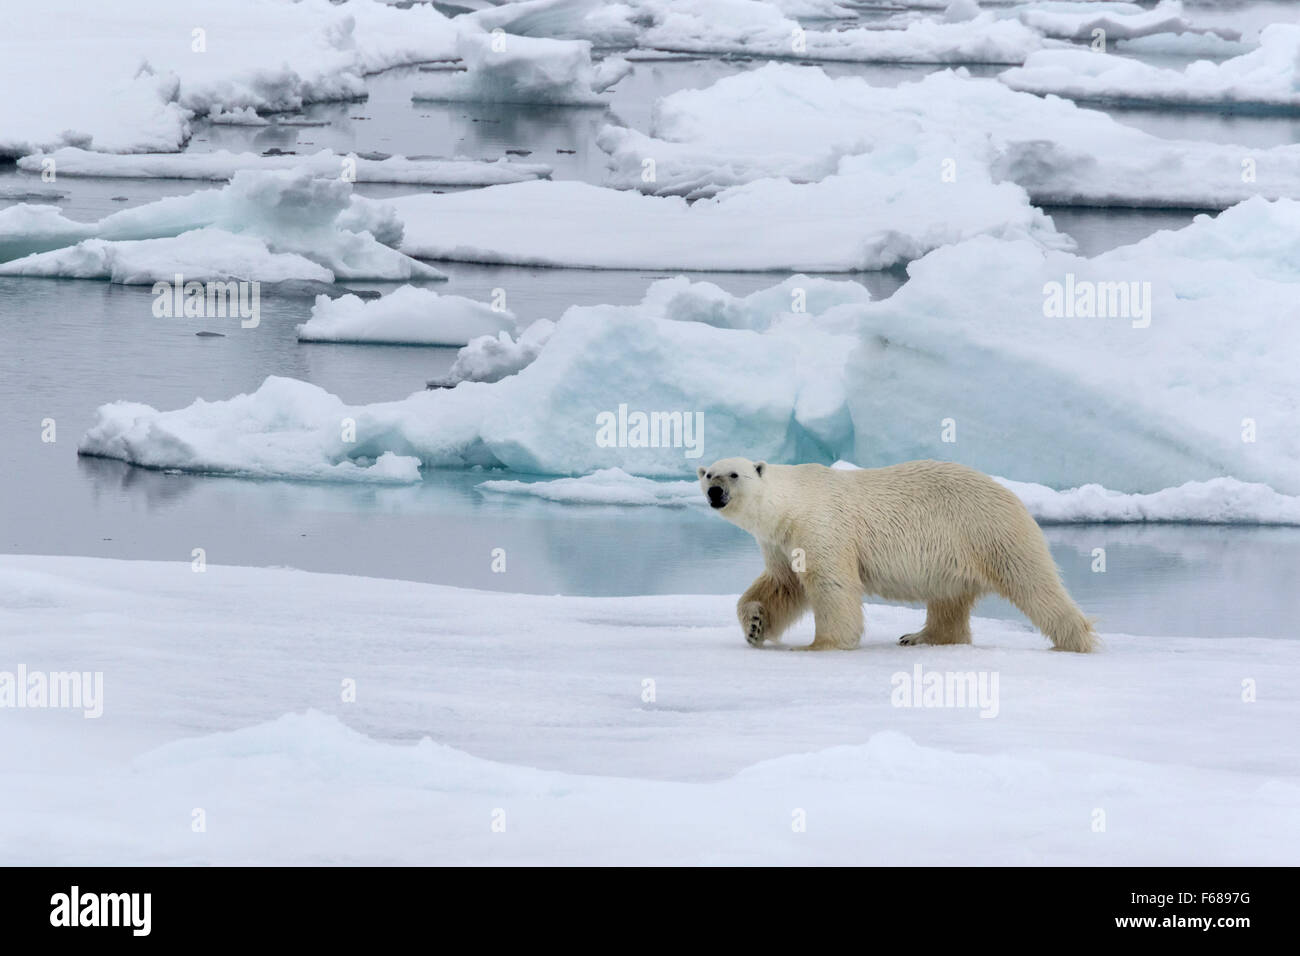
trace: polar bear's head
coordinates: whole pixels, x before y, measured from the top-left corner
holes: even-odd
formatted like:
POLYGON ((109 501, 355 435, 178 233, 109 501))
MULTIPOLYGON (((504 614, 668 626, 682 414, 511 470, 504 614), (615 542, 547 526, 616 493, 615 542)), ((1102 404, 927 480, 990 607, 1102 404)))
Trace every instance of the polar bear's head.
POLYGON ((711 507, 721 512, 724 517, 743 527, 744 518, 761 499, 761 484, 767 465, 764 461, 754 462, 746 458, 737 457, 720 460, 707 467, 699 467, 698 474, 701 486, 711 507))

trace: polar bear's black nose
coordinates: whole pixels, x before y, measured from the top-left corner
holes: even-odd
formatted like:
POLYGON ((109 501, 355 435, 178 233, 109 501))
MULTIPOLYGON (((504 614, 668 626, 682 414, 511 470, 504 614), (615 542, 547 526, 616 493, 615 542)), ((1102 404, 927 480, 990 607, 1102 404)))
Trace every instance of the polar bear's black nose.
POLYGON ((722 488, 718 486, 708 488, 707 495, 711 507, 716 508, 724 507, 728 502, 728 497, 726 491, 722 488))

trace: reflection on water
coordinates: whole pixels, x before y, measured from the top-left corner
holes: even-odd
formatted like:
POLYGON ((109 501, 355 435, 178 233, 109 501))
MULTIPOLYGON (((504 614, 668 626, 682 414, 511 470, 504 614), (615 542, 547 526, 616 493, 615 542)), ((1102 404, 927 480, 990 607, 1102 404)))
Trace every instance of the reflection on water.
MULTIPOLYGON (((439 471, 412 487, 362 487, 165 474, 106 460, 80 459, 77 469, 89 499, 78 511, 88 525, 26 516, 11 529, 25 538, 8 550, 187 561, 193 547, 203 547, 212 563, 276 566, 414 580, 485 589, 548 594, 740 593, 761 569, 759 550, 748 535, 701 508, 583 507, 477 492, 474 487, 491 475, 480 471, 439 471), (506 572, 492 571, 492 550, 505 549, 506 572)), ((1045 532, 1070 591, 1104 631, 1157 635, 1297 637, 1300 598, 1293 585, 1300 564, 1300 528, 1090 525, 1046 527, 1045 532), (1105 551, 1105 572, 1096 571, 1096 548, 1105 551)), ((1002 599, 987 598, 975 612, 980 615, 1025 620, 1002 599)))

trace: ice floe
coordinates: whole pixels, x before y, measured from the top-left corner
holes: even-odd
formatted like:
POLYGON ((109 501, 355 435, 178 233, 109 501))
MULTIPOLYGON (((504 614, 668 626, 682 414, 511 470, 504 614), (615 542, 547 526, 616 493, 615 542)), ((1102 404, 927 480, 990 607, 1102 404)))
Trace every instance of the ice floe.
POLYGON ((454 363, 445 375, 427 382, 428 388, 449 388, 466 381, 481 382, 494 382, 518 372, 535 360, 555 329, 555 323, 547 319, 538 319, 513 338, 505 331, 472 339, 460 350, 454 363))
POLYGON ((414 100, 459 101, 567 106, 605 106, 609 100, 600 95, 627 75, 633 67, 625 60, 612 56, 593 64, 590 43, 585 40, 566 40, 481 33, 465 33, 460 38, 457 49, 466 70, 433 77, 412 95, 414 100))
POLYGON ((902 151, 846 157, 819 182, 802 184, 783 179, 756 180, 692 204, 676 196, 657 197, 570 181, 538 181, 457 193, 401 197, 387 202, 407 226, 401 250, 421 259, 614 269, 846 272, 887 268, 908 261, 942 245, 980 234, 1029 239, 1060 249, 1072 244, 1013 182, 994 183, 973 157, 959 188, 941 181, 941 169, 929 163, 929 157, 902 151))
POLYGON ((317 178, 304 171, 289 170, 269 172, 237 171, 228 186, 167 198, 116 213, 96 222, 81 223, 63 217, 55 207, 19 205, 0 211, 1 275, 105 278, 120 282, 150 282, 182 273, 187 281, 230 276, 251 280, 442 279, 442 273, 391 248, 402 241, 402 224, 389 207, 353 194, 351 184, 339 178, 317 178))
POLYGON ((1012 88, 1040 94, 1055 94, 1077 100, 1143 106, 1210 108, 1220 110, 1300 112, 1300 25, 1274 24, 1261 31, 1259 48, 1219 63, 1199 59, 1181 70, 1158 67, 1126 57, 1083 50, 1044 51, 1033 54, 1023 65, 1003 72, 998 78, 1012 88))
POLYGON ((391 183, 437 186, 481 186, 524 181, 549 176, 552 169, 547 165, 511 162, 503 158, 492 162, 463 159, 410 158, 395 156, 384 159, 372 159, 323 149, 315 153, 298 155, 265 155, 225 151, 152 154, 112 154, 67 147, 49 153, 24 156, 17 161, 18 168, 34 173, 51 168, 57 176, 115 178, 156 178, 217 181, 229 180, 239 171, 304 170, 319 178, 335 177, 363 183, 391 183))
POLYGON ((666 482, 631 475, 618 468, 600 470, 587 476, 530 482, 514 480, 489 480, 476 486, 483 492, 536 497, 544 500, 571 504, 635 506, 656 505, 680 506, 704 502, 698 484, 688 481, 666 482))
POLYGON ((605 126, 597 142, 610 154, 610 183, 656 195, 710 196, 728 187, 772 176, 815 182, 833 173, 845 155, 915 158, 917 168, 950 169, 951 177, 964 183, 972 173, 1019 183, 1037 204, 1101 206, 1223 208, 1252 196, 1300 198, 1300 145, 1261 148, 1156 137, 1066 100, 1015 92, 996 82, 946 71, 894 87, 873 86, 856 77, 830 78, 821 68, 770 63, 758 69, 722 79, 707 88, 679 91, 657 101, 651 135, 619 126, 605 126), (973 171, 960 161, 962 154, 976 157, 973 171), (779 128, 769 121, 774 112, 784 117, 779 128), (647 162, 653 162, 653 181, 644 176, 647 162))
POLYGON ((515 331, 514 313, 462 296, 444 295, 413 286, 404 286, 387 295, 367 301, 350 295, 332 299, 323 295, 316 300, 309 321, 297 327, 299 341, 445 346, 464 346, 474 338, 515 331))
POLYGON ((1160 34, 1212 33, 1224 40, 1234 41, 1241 39, 1238 32, 1198 26, 1186 16, 1182 3, 1177 0, 1163 0, 1154 7, 1148 9, 1136 4, 1124 3, 1102 3, 1056 2, 1034 3, 1016 11, 1022 22, 1046 36, 1087 42, 1097 39, 1096 31, 1101 31, 1105 43, 1160 34))
MULTIPOLYGON (((1188 483, 1147 494, 1122 493, 1094 484, 1059 491, 1040 484, 994 478, 1016 494, 1041 524, 1108 523, 1178 523, 1300 526, 1300 497, 1280 494, 1266 485, 1223 478, 1188 483)), ((476 488, 485 493, 530 497, 563 504, 588 505, 708 507, 697 481, 660 481, 628 474, 617 467, 578 477, 528 481, 495 479, 480 483, 476 488)), ((856 467, 847 462, 836 462, 835 467, 856 467)))
POLYGON ((693 54, 728 55, 853 62, 1019 64, 1030 53, 1055 43, 1016 20, 978 12, 968 18, 929 15, 882 27, 851 26, 844 29, 817 29, 814 21, 805 28, 795 17, 815 20, 840 15, 835 5, 816 0, 784 0, 775 4, 753 0, 631 0, 616 4, 601 4, 586 0, 534 0, 481 10, 463 18, 484 29, 536 36, 588 39, 599 46, 624 47, 693 54))
POLYGON ((0 156, 17 156, 70 145, 110 152, 164 151, 177 149, 189 139, 191 118, 300 109, 305 103, 365 97, 364 76, 395 66, 454 56, 458 27, 425 3, 406 10, 364 0, 340 3, 318 0, 285 3, 274 0, 133 0, 125 7, 81 3, 77 0, 49 0, 7 9, 4 35, 0 37, 0 89, 25 91, 0 102, 0 156), (76 64, 77 82, 35 82, 53 63, 76 64))
POLYGON ((1018 64, 1053 42, 1013 19, 1000 19, 988 12, 968 20, 918 19, 897 30, 855 26, 842 30, 807 30, 768 4, 755 4, 746 0, 693 0, 665 6, 640 37, 639 44, 668 51, 716 54, 738 54, 776 58, 831 61, 950 64, 971 63, 1018 64))

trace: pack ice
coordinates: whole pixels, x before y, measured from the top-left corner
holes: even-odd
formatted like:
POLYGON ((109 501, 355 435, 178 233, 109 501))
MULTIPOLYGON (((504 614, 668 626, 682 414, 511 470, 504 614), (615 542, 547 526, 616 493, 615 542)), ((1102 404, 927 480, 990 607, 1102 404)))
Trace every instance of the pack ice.
MULTIPOLYGON (((1079 487, 1104 474, 1115 492, 1146 492, 1221 477, 1263 483, 1284 494, 1300 494, 1300 437, 1291 426, 1300 407, 1293 381, 1298 355, 1287 344, 1300 280, 1300 201, 1252 199, 1219 215, 1089 259, 1033 243, 977 238, 936 251, 909 266, 910 281, 887 301, 866 301, 860 285, 799 277, 742 299, 682 278, 655 283, 639 306, 570 307, 529 366, 494 383, 470 382, 397 401, 349 408, 315 385, 274 377, 252 394, 164 413, 141 405, 107 404, 81 442, 81 451, 161 467, 232 472, 323 473, 345 462, 372 462, 387 452, 424 467, 489 465, 535 474, 579 475, 614 466, 643 477, 686 477, 699 462, 737 453, 773 461, 848 460, 866 466, 924 457, 956 458, 989 473, 1057 488, 1079 487), (703 415, 702 442, 696 459, 673 432, 603 447, 595 439, 600 415, 703 415), (339 441, 339 416, 357 421, 356 443, 339 441)), ((364 466, 340 476, 365 477, 364 466)))
POLYGON ((0 35, 0 89, 24 91, 0 100, 0 156, 19 156, 69 145, 109 152, 178 150, 189 138, 191 118, 301 109, 305 103, 364 98, 364 76, 395 66, 454 56, 458 28, 430 5, 421 4, 405 10, 368 0, 279 2, 275 0, 140 0, 110 5, 67 0, 46 0, 39 4, 18 4, 5 11, 5 29, 0 35), (47 72, 51 63, 76 65, 61 82, 33 82, 47 72))
MULTIPOLYGON (((1018 496, 1039 524, 1104 523, 1174 523, 1280 525, 1300 525, 1300 496, 1280 494, 1266 485, 1224 478, 1188 483, 1151 493, 1122 493, 1094 484, 1059 491, 1037 483, 994 478, 1018 496)), ((477 484, 480 493, 519 496, 570 505, 708 507, 696 480, 658 481, 629 474, 618 468, 608 468, 584 476, 531 481, 494 479, 477 484)), ((857 468, 841 460, 831 467, 857 468)))
POLYGON ((1019 184, 1036 204, 1103 206, 1223 208, 1252 196, 1300 198, 1300 146, 1288 145, 1268 149, 1156 137, 1064 99, 1014 92, 998 82, 948 70, 893 87, 872 86, 858 77, 830 78, 820 67, 768 64, 758 69, 724 78, 706 88, 681 90, 657 101, 650 135, 620 126, 605 126, 597 142, 610 156, 610 184, 655 195, 710 196, 730 187, 768 177, 814 182, 833 174, 844 156, 915 157, 916 167, 942 170, 949 160, 952 176, 966 184, 972 174, 1019 184), (1242 175, 1242 158, 1252 157, 1257 175, 1247 181, 1242 175), (644 176, 646 158, 654 158, 653 182, 644 176), (974 157, 973 169, 958 161, 962 155, 974 157), (768 120, 775 112, 784 118, 779 128, 768 120))
POLYGON ((767 3, 756 0, 637 0, 605 5, 586 0, 534 0, 481 10, 463 18, 487 30, 501 29, 513 34, 590 40, 601 47, 628 47, 685 53, 854 62, 1019 64, 1032 52, 1054 43, 1013 18, 1000 18, 989 12, 953 23, 941 16, 923 16, 891 28, 806 29, 794 18, 835 16, 835 6, 801 0, 767 3))

